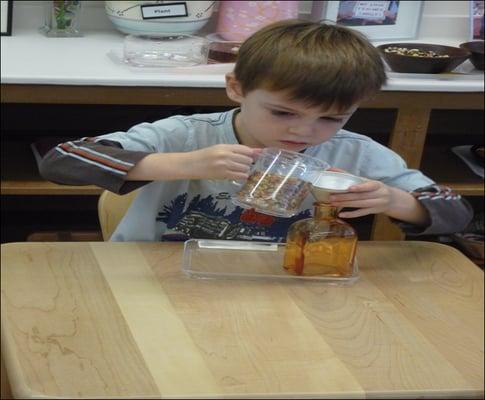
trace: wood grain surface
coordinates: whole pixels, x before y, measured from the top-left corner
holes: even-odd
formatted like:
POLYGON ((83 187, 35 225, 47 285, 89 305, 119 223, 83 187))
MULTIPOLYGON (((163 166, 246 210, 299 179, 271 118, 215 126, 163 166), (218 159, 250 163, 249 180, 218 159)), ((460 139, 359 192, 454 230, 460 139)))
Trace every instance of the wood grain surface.
POLYGON ((353 286, 335 286, 314 282, 190 279, 181 272, 182 243, 11 243, 2 245, 1 284, 2 354, 13 394, 20 398, 262 398, 266 397, 321 398, 419 398, 467 397, 484 398, 484 323, 483 272, 455 249, 434 243, 408 242, 361 242, 357 251, 361 278, 353 286))

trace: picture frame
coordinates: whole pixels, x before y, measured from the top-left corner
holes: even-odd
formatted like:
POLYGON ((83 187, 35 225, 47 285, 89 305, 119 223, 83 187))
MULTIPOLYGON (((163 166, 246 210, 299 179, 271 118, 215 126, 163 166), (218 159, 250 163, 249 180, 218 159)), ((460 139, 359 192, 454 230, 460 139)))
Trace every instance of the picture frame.
POLYGON ((471 41, 476 40, 484 40, 484 24, 485 26, 484 18, 484 5, 485 1, 481 0, 482 1, 473 0, 469 1, 470 7, 470 33, 469 37, 471 41))
POLYGON ((417 37, 419 27, 421 20, 423 1, 399 1, 314 1, 312 9, 312 20, 328 21, 360 31, 364 34, 372 41, 392 39, 413 39, 417 37))
POLYGON ((13 4, 13 0, 0 0, 1 12, 0 11, 1 23, 1 36, 11 36, 12 32, 12 26, 13 4))

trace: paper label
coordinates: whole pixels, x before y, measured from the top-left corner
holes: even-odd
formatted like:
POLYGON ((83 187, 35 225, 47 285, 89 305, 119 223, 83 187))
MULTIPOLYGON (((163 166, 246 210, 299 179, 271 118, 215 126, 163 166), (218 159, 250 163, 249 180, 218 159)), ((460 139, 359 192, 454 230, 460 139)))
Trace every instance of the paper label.
POLYGON ((177 3, 166 3, 159 5, 141 5, 142 19, 153 19, 172 18, 179 17, 188 16, 187 7, 186 2, 181 2, 177 3))

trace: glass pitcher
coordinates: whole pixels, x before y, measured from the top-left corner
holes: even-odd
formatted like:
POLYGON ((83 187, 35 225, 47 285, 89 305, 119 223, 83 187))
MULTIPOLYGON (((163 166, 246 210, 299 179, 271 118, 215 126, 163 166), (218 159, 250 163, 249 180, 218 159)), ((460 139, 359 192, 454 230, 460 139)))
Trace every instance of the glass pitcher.
POLYGON ((309 193, 311 183, 318 177, 319 173, 329 168, 329 164, 323 161, 304 154, 275 148, 267 148, 262 151, 251 170, 249 177, 240 190, 232 196, 233 203, 244 208, 253 208, 257 211, 265 214, 283 217, 290 217, 298 213, 301 204, 309 193))

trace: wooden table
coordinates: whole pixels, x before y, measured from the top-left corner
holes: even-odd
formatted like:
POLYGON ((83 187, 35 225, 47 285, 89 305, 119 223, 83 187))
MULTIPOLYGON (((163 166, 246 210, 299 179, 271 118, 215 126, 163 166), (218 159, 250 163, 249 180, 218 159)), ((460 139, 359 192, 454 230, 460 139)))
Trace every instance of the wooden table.
POLYGON ((120 398, 199 397, 388 398, 484 397, 484 327, 483 272, 454 248, 427 242, 361 242, 357 251, 362 276, 354 286, 339 287, 313 282, 284 282, 190 279, 181 272, 182 244, 178 243, 14 243, 2 245, 1 283, 2 291, 2 353, 13 393, 20 398, 111 397, 120 398))

